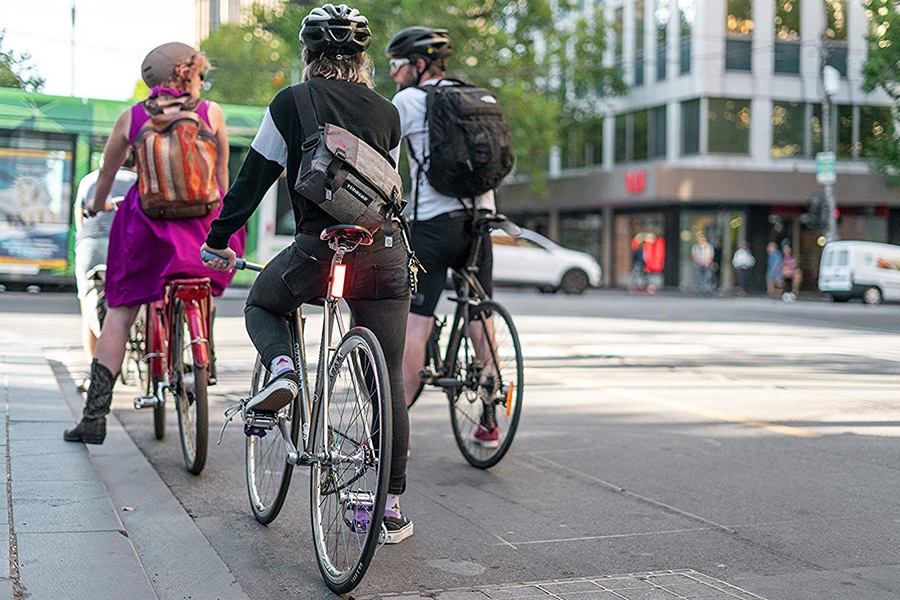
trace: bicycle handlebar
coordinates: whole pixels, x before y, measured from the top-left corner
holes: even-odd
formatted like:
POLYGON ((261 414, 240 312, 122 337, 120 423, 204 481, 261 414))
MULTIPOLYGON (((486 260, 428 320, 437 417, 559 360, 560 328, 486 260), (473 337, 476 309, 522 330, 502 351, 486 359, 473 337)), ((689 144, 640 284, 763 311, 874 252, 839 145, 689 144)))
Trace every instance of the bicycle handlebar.
MULTIPOLYGON (((236 258, 235 268, 239 270, 250 270, 259 272, 265 267, 263 265, 247 261, 242 258, 236 258)), ((214 253, 204 250, 201 253, 201 260, 205 262, 210 262, 214 261, 227 262, 224 258, 214 253)))

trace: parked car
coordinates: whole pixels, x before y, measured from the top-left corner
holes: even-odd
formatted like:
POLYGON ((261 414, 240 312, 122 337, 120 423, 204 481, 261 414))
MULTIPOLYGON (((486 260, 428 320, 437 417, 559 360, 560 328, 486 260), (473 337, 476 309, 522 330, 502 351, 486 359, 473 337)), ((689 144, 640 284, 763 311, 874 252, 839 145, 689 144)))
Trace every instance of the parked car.
POLYGON ((859 297, 867 304, 879 304, 883 301, 900 301, 900 247, 888 244, 863 241, 833 241, 825 245, 820 262, 818 284, 819 290, 836 302, 845 302, 854 297, 859 297))
POLYGON ((525 285, 538 287, 542 292, 552 293, 561 290, 569 294, 580 294, 590 287, 598 287, 601 282, 601 267, 593 257, 586 253, 566 248, 531 230, 523 229, 520 237, 512 237, 499 230, 492 232, 493 250, 493 281, 498 284, 525 285))

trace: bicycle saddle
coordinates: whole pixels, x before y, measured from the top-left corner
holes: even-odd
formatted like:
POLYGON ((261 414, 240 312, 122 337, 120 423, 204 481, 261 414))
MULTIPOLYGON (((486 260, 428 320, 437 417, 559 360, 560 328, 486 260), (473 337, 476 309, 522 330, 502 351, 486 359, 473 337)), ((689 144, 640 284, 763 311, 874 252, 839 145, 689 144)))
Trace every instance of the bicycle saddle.
POLYGON ((368 246, 373 243, 373 236, 367 229, 359 225, 347 224, 338 224, 324 229, 320 235, 321 241, 328 241, 336 237, 339 242, 344 241, 354 245, 368 246))
POLYGON ((475 223, 476 229, 483 230, 480 228, 493 229, 501 229, 511 237, 517 237, 521 234, 521 230, 515 223, 511 221, 503 214, 498 213, 494 214, 489 214, 478 218, 475 223))

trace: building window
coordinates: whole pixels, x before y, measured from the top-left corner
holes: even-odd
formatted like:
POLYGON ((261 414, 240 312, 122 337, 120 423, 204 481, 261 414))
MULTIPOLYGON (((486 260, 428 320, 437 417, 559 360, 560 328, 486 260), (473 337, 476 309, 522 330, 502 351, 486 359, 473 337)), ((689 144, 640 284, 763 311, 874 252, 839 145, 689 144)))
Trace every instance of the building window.
POLYGON ((825 63, 837 69, 843 77, 847 76, 847 56, 848 52, 847 35, 847 0, 825 0, 826 24, 824 50, 826 54, 825 63))
POLYGON ((837 135, 836 152, 838 158, 852 158, 859 156, 853 140, 853 105, 832 105, 832 119, 836 121, 837 135))
POLYGON ((804 104, 787 102, 781 103, 776 102, 773 106, 772 119, 772 138, 771 157, 776 158, 784 158, 801 155, 804 151, 805 129, 805 118, 806 108, 804 104))
POLYGON ((651 158, 658 158, 665 159, 667 154, 667 107, 665 105, 651 109, 650 113, 651 129, 652 133, 649 139, 649 154, 651 158))
POLYGON ((648 125, 648 110, 644 110, 616 116, 616 140, 615 163, 623 163, 647 159, 649 146, 648 139, 649 132, 648 125))
POLYGON ((624 9, 620 7, 615 10, 615 19, 614 30, 615 34, 614 61, 615 67, 620 75, 621 77, 623 73, 623 54, 624 48, 623 37, 624 15, 624 9))
POLYGON ((624 114, 615 116, 615 152, 614 157, 617 164, 627 162, 630 154, 629 149, 630 136, 629 135, 629 115, 624 114))
POLYGON ((634 21, 635 25, 635 51, 634 74, 634 86, 639 87, 643 85, 644 81, 644 12, 645 3, 644 0, 636 0, 635 5, 634 21))
POLYGON ((708 152, 713 153, 749 154, 750 110, 750 100, 710 98, 708 112, 708 152))
POLYGON ((752 11, 752 0, 728 0, 727 5, 725 51, 725 70, 752 71, 752 32, 753 28, 752 11))
POLYGON ((633 113, 633 149, 632 160, 646 160, 648 156, 648 110, 642 110, 633 113))
POLYGON ((700 153, 700 99, 681 102, 681 152, 683 156, 696 155, 700 153))
POLYGON ((695 0, 678 0, 680 27, 679 56, 679 73, 682 75, 691 73, 691 39, 695 17, 695 0))
POLYGON ((603 119, 596 118, 573 124, 562 130, 562 143, 561 147, 562 155, 562 165, 566 168, 579 168, 602 163, 602 135, 603 119))
POLYGON ((670 4, 671 0, 656 0, 654 15, 656 34, 656 80, 661 81, 667 77, 667 29, 671 11, 670 4))
POLYGON ((893 121, 891 107, 861 106, 860 111, 859 143, 860 149, 859 155, 863 157, 870 157, 874 155, 873 151, 879 142, 893 140, 893 121))
POLYGON ((799 74, 801 49, 800 36, 800 10, 801 4, 795 0, 775 0, 775 19, 774 23, 775 39, 774 72, 785 74, 799 74))

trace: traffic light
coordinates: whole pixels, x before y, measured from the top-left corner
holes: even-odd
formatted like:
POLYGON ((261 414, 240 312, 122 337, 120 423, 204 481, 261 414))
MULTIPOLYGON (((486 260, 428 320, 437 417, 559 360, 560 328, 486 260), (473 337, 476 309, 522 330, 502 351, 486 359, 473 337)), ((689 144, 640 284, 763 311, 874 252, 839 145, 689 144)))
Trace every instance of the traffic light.
POLYGON ((824 197, 818 194, 814 194, 807 200, 807 212, 801 216, 801 221, 811 229, 816 231, 821 230, 827 227, 828 219, 828 215, 827 208, 824 197))

